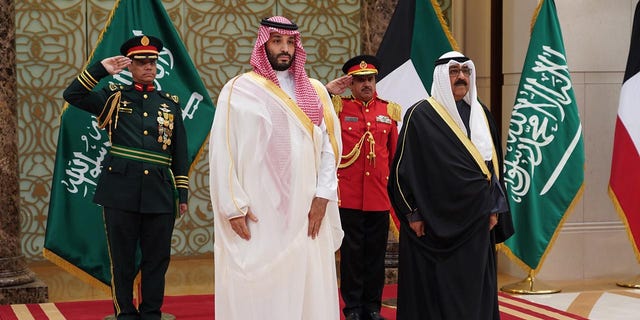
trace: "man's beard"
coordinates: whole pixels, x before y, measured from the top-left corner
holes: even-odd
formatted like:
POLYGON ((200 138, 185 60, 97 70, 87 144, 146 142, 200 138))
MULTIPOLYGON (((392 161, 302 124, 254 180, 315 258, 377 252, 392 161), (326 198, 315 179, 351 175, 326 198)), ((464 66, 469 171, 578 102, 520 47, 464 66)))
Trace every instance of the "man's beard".
POLYGON ((290 56, 289 54, 283 53, 277 54, 273 54, 267 50, 267 56, 270 63, 273 69, 277 71, 284 71, 289 69, 294 60, 294 56, 290 56), (278 62, 278 58, 283 55, 285 55, 290 57, 289 62, 281 62, 283 63, 278 62))

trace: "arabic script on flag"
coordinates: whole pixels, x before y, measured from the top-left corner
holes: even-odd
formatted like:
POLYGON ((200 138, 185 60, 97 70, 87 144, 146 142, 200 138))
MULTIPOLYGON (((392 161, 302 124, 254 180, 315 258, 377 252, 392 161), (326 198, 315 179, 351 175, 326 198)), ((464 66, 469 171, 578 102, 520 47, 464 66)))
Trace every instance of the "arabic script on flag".
MULTIPOLYGON (((535 173, 535 169, 543 162, 544 149, 553 143, 557 132, 565 118, 565 107, 574 104, 571 93, 572 87, 565 55, 547 46, 542 46, 541 52, 537 57, 520 90, 517 94, 516 103, 513 109, 507 140, 507 152, 516 156, 505 159, 505 183, 509 184, 511 191, 510 195, 515 202, 521 202, 523 196, 527 195, 530 190, 532 177, 535 173)), ((541 194, 546 193, 558 176, 553 174, 547 180, 541 194)), ((560 171, 566 162, 560 162, 555 172, 560 171)), ((570 154, 573 148, 568 149, 566 155, 570 154)), ((578 127, 578 137, 580 132, 578 127)))

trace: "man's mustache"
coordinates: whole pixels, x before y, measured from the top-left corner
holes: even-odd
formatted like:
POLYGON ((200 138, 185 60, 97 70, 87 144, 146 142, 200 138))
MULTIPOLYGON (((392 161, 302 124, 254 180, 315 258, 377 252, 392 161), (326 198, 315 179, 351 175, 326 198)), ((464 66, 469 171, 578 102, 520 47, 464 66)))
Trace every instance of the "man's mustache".
POLYGON ((457 80, 454 84, 455 85, 467 85, 467 82, 465 80, 459 79, 461 80, 457 80))
POLYGON ((292 58, 290 54, 286 53, 281 53, 277 55, 276 58, 278 58, 282 56, 286 56, 290 59, 292 58))

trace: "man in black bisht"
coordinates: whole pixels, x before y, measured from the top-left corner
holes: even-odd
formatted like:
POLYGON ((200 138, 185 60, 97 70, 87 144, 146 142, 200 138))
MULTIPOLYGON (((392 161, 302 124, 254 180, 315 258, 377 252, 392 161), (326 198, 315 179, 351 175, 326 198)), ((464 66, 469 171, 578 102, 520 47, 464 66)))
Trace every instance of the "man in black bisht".
POLYGON ((475 83, 476 73, 473 62, 459 52, 452 51, 441 56, 435 63, 431 98, 419 102, 407 110, 399 139, 388 186, 391 202, 401 222, 399 245, 399 266, 397 320, 418 319, 474 319, 483 320, 500 318, 498 307, 495 244, 505 240, 514 232, 502 181, 502 151, 496 125, 489 111, 478 102, 475 83))

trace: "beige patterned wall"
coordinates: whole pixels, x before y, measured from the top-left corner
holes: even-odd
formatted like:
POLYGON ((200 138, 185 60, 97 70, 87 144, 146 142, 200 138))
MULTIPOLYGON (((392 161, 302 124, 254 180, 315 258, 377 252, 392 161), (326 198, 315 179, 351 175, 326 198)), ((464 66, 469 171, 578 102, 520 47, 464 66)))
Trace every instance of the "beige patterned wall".
MULTIPOLYGON (((115 2, 111 0, 16 0, 16 40, 18 84, 19 140, 19 164, 20 178, 22 250, 28 260, 41 260, 58 133, 60 110, 64 103, 61 94, 70 81, 80 72, 95 44, 107 17, 115 2)), ((259 20, 275 14, 287 16, 301 26, 303 44, 308 54, 307 68, 311 76, 325 82, 339 75, 341 65, 348 57, 360 53, 360 0, 308 0, 257 0, 253 1, 233 0, 164 0, 164 5, 182 38, 214 102, 221 87, 230 77, 249 70, 249 60, 259 20)), ((177 223, 173 241, 173 255, 194 255, 213 252, 213 221, 208 189, 208 160, 206 156, 195 165, 191 173, 190 212, 177 223)), ((125 1, 148 1, 144 0, 120 0, 125 1)))

